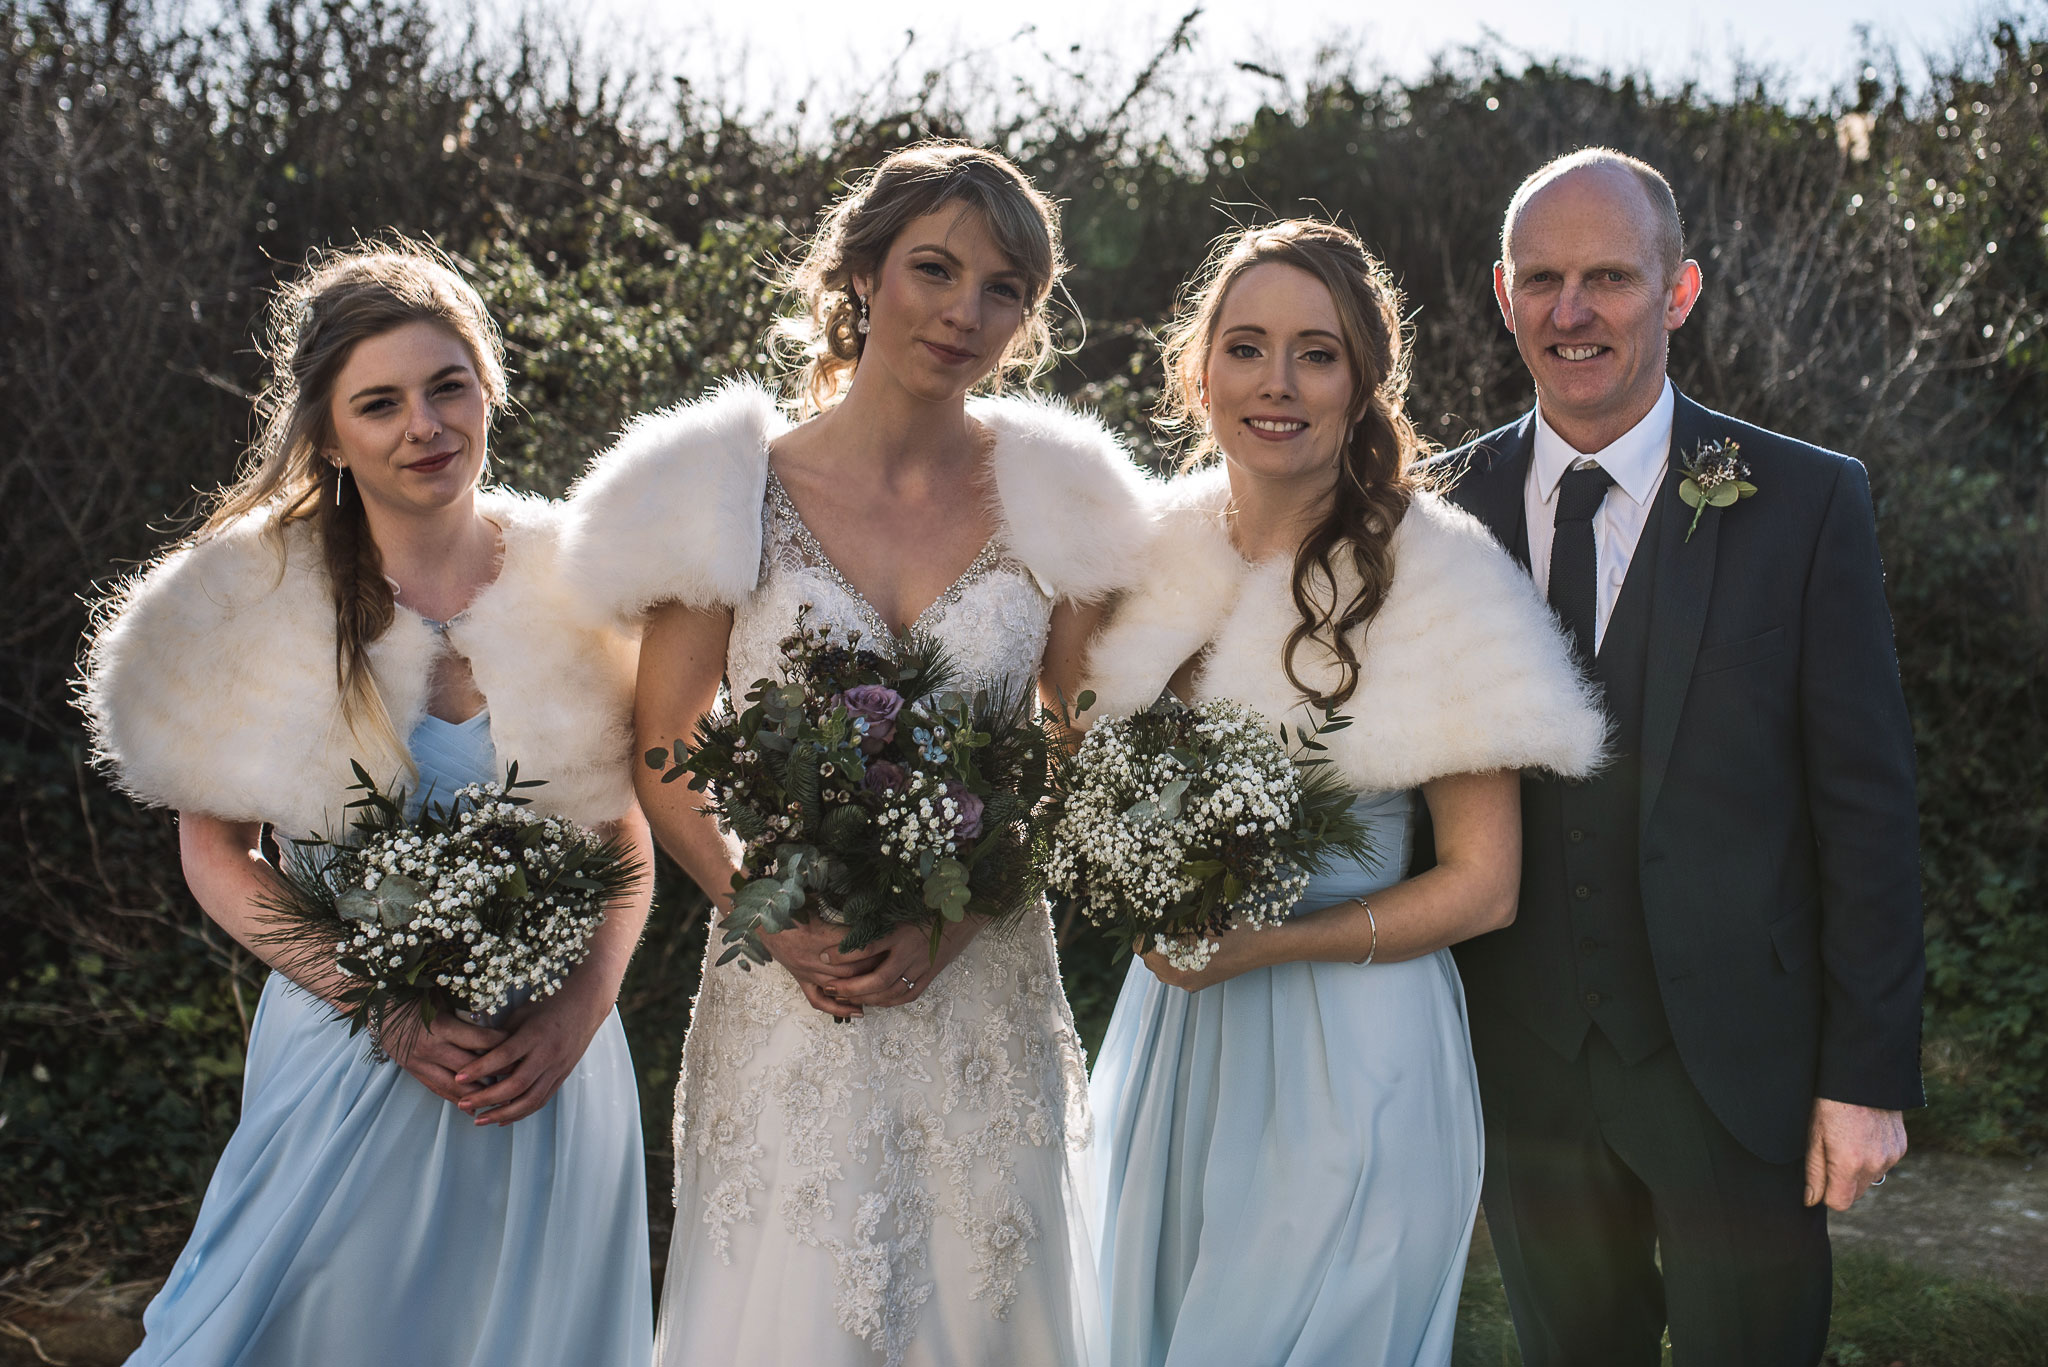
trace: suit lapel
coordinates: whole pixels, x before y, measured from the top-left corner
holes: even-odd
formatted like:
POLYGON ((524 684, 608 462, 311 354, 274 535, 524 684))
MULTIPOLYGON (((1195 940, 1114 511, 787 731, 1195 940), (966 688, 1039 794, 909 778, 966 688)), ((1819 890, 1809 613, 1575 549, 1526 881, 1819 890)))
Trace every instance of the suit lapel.
POLYGON ((1669 467, 1659 491, 1664 526, 1655 546, 1656 576, 1650 614, 1648 656, 1645 674, 1641 760, 1640 823, 1646 827, 1657 800, 1668 765, 1709 606, 1715 570, 1721 509, 1709 508, 1688 540, 1686 532, 1695 512, 1679 497, 1681 455, 1689 455, 1710 438, 1714 415, 1678 393, 1674 415, 1669 467))
POLYGON ((1534 410, 1530 411, 1491 452, 1483 467, 1477 460, 1455 487, 1452 500, 1480 519, 1526 571, 1529 558, 1524 491, 1527 468, 1533 452, 1534 410))

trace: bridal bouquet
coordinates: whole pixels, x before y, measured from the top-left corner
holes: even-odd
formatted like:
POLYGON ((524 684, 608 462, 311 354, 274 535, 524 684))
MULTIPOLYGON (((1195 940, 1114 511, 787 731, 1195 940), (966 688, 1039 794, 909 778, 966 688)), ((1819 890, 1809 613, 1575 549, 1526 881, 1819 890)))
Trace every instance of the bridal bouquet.
MULTIPOLYGON (((1074 899, 1087 918, 1130 946, 1151 938, 1176 967, 1199 972, 1219 947, 1214 937, 1233 925, 1257 928, 1282 921, 1310 880, 1338 857, 1369 857, 1368 832, 1351 810, 1354 795, 1327 769, 1318 737, 1351 724, 1333 710, 1294 736, 1302 757, 1290 756, 1287 728, 1273 728, 1257 712, 1234 701, 1218 700, 1187 706, 1167 693, 1143 712, 1097 721, 1072 755, 1057 763, 1053 783, 1059 813, 1051 830, 1045 875, 1050 887, 1074 899)), ((1076 703, 1084 711, 1094 700, 1084 692, 1076 703)))
POLYGON ((818 914, 845 927, 843 948, 855 951, 901 925, 915 925, 936 940, 944 925, 971 914, 1001 916, 1037 893, 1031 856, 1035 810, 1047 791, 1047 737, 1025 698, 962 689, 940 646, 928 638, 905 636, 889 657, 834 642, 799 610, 796 631, 781 643, 785 678, 758 680, 744 693, 744 710, 724 709, 702 721, 693 744, 652 749, 644 758, 668 782, 688 774, 691 788, 709 793, 706 808, 744 846, 720 962, 768 962, 762 939, 818 914))
POLYGON ((540 780, 520 780, 514 763, 503 782, 465 785, 444 804, 429 802, 408 819, 403 789, 386 794, 358 764, 352 840, 294 840, 300 857, 286 860, 284 891, 267 905, 272 921, 260 939, 283 950, 281 968, 334 969, 343 979, 335 1007, 354 1031, 371 1028, 379 1058, 388 1044, 452 1009, 486 1021, 519 1000, 550 996, 583 958, 608 904, 641 877, 641 864, 622 847, 562 818, 532 814, 519 790, 540 786, 540 780))

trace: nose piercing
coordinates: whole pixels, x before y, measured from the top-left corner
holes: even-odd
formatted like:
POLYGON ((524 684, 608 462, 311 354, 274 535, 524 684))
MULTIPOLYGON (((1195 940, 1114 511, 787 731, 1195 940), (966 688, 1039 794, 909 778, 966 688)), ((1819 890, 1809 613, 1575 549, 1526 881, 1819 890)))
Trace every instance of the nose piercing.
POLYGON ((403 436, 406 442, 414 444, 418 443, 420 439, 417 434, 409 431, 403 436))

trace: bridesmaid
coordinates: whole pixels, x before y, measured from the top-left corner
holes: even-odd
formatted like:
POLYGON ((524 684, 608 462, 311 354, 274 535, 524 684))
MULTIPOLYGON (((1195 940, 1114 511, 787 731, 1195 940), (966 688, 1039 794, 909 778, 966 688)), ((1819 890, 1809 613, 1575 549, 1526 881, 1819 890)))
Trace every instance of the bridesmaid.
MULTIPOLYGON (((139 802, 178 809, 183 872, 201 909, 261 958, 262 903, 280 884, 263 840, 343 830, 352 760, 419 793, 500 777, 509 760, 541 780, 533 806, 620 835, 645 859, 651 850, 627 768, 633 644, 573 612, 557 585, 558 507, 480 484, 490 422, 505 397, 501 345, 480 298, 433 249, 402 242, 337 253, 279 292, 273 308, 273 380, 258 409, 267 421, 240 480, 220 493, 206 525, 123 586, 99 612, 82 692, 100 763, 139 802)), ((243 1116, 216 1169, 188 1244, 144 1318, 146 1337, 130 1364, 636 1364, 652 1355, 642 1139, 635 1078, 613 999, 649 908, 645 883, 614 906, 563 990, 490 1028, 443 1016, 380 1062, 331 1015, 332 975, 269 976, 250 1034, 243 1116)))
POLYGON ((1374 856, 1315 878, 1288 922, 1256 932, 1230 931, 1203 972, 1178 972, 1155 951, 1132 964, 1092 1077, 1101 1269, 1112 1360, 1122 1367, 1168 1364, 1445 1364, 1482 1171, 1480 1118, 1460 981, 1446 946, 1512 920, 1519 876, 1518 768, 1535 765, 1581 775, 1596 763, 1604 727, 1542 602, 1478 523, 1418 487, 1410 466, 1420 444, 1403 410, 1408 373, 1398 290, 1349 231, 1294 219, 1226 237, 1167 337, 1168 415, 1200 428, 1197 458, 1221 458, 1172 484, 1147 575, 1092 647, 1090 672, 1103 716, 1142 708, 1168 684, 1185 699, 1240 699, 1276 722, 1305 722, 1330 703, 1356 720, 1324 742, 1375 838, 1374 856), (1436 866, 1407 879, 1417 789, 1436 830, 1436 866))

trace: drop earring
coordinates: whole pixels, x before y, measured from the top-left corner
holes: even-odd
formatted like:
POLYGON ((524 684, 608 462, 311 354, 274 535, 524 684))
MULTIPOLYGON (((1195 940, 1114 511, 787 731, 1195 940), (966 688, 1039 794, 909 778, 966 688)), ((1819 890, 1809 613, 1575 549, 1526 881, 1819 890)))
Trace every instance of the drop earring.
POLYGON ((849 289, 848 294, 856 313, 855 331, 862 336, 866 336, 871 330, 867 302, 855 291, 849 289))
POLYGON ((335 465, 335 506, 338 510, 344 507, 346 502, 344 496, 344 478, 347 472, 347 467, 337 461, 335 465))

